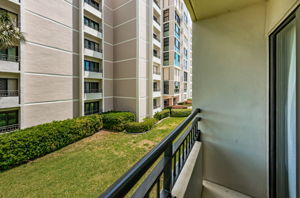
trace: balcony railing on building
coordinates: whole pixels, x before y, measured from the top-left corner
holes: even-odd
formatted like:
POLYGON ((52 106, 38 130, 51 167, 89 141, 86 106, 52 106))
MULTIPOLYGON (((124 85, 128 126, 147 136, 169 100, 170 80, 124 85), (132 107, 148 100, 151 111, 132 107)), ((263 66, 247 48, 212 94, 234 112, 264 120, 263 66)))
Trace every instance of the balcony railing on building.
POLYGON ((88 49, 98 52, 102 53, 102 49, 98 47, 96 47, 93 45, 86 45, 85 43, 85 48, 88 49))
POLYGON ((159 42, 160 42, 160 40, 156 34, 153 34, 153 38, 159 42))
POLYGON ((17 90, 0 90, 0 97, 14 97, 19 96, 19 91, 17 90))
POLYGON ((159 69, 154 69, 153 72, 153 74, 160 75, 161 73, 159 69))
POLYGON ((160 23, 157 18, 158 17, 153 16, 153 20, 158 24, 160 25, 160 23))
POLYGON ((179 94, 180 90, 179 88, 175 88, 174 91, 175 94, 179 94))
POLYGON ((85 113, 83 114, 88 115, 97 114, 102 113, 102 110, 96 109, 94 110, 89 110, 85 111, 85 113))
POLYGON ((84 0, 84 2, 88 4, 97 10, 100 10, 98 11, 102 12, 102 5, 97 2, 93 0, 84 0))
POLYGON ((157 105, 153 105, 153 109, 157 109, 162 107, 161 106, 160 104, 155 104, 157 105))
POLYGON ((155 92, 160 92, 162 90, 158 87, 154 87, 153 90, 155 92))
POLYGON ((159 9, 160 7, 159 3, 155 0, 153 1, 157 6, 159 9))
POLYGON ((84 71, 92 72, 103 73, 103 68, 101 67, 84 67, 84 71))
POLYGON ((14 125, 9 125, 0 127, 0 133, 5 133, 17 130, 19 129, 19 124, 12 124, 14 125))
POLYGON ((102 93, 102 88, 97 88, 99 89, 86 89, 85 88, 84 93, 102 93))
POLYGON ((4 61, 19 62, 19 57, 14 55, 0 54, 0 60, 4 61))
POLYGON ((153 197, 172 197, 171 192, 178 179, 195 144, 201 140, 201 133, 198 126, 201 119, 197 114, 201 112, 200 109, 195 109, 190 116, 177 127, 150 152, 147 154, 128 171, 104 192, 99 198, 115 198, 124 197, 128 195, 131 197, 153 197), (140 182, 141 178, 146 178, 140 182))

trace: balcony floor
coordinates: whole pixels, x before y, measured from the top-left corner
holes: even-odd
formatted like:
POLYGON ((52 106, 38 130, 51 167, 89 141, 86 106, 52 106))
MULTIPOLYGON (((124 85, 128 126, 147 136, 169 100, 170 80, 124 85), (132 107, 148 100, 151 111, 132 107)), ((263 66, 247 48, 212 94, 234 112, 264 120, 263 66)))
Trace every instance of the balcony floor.
POLYGON ((202 198, 251 198, 251 197, 240 193, 227 188, 210 182, 208 181, 203 181, 203 187, 202 198))

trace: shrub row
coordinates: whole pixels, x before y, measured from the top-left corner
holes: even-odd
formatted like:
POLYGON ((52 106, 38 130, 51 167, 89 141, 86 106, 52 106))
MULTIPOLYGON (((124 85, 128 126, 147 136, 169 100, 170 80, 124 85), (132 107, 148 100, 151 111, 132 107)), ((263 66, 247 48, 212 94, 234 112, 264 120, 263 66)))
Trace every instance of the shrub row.
POLYGON ((145 118, 143 122, 131 122, 126 124, 125 128, 127 132, 132 133, 140 133, 145 132, 151 130, 156 123, 158 121, 154 118, 145 118))
POLYGON ((171 112, 171 117, 186 117, 190 115, 192 111, 192 109, 172 109, 171 112))
POLYGON ((155 113, 154 118, 158 120, 161 120, 165 118, 170 116, 170 110, 169 109, 165 109, 159 112, 155 113))
POLYGON ((9 168, 26 162, 54 151, 59 149, 67 145, 75 142, 83 138, 91 135, 99 131, 103 127, 102 116, 100 115, 93 115, 89 116, 82 117, 61 121, 55 121, 51 123, 44 124, 10 133, 0 135, 0 170, 5 170, 9 168))
POLYGON ((103 122, 104 126, 102 126, 106 129, 119 132, 124 130, 125 129, 125 125, 130 122, 134 122, 135 120, 135 114, 130 112, 107 112, 102 114, 103 118, 103 122))

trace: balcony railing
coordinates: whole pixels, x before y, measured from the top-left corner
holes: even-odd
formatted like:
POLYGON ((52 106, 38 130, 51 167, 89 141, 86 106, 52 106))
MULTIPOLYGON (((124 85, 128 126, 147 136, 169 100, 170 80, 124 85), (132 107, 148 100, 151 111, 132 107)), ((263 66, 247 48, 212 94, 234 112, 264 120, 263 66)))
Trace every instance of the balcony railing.
POLYGON ((160 7, 157 1, 155 0, 154 1, 154 2, 157 6, 159 9, 160 7))
POLYGON ((156 92, 160 92, 162 90, 159 88, 153 88, 153 91, 156 92))
POLYGON ((160 40, 156 34, 153 34, 153 38, 159 42, 160 42, 160 40))
POLYGON ((153 70, 153 74, 160 75, 161 74, 160 70, 153 70))
POLYGON ((7 61, 15 62, 19 62, 19 57, 17 56, 4 54, 0 54, 0 60, 7 61))
POLYGON ((0 90, 0 97, 15 97, 19 95, 19 91, 17 90, 0 90))
POLYGON ((98 89, 86 89, 85 88, 84 93, 102 93, 102 89, 100 88, 98 89))
POLYGON ((196 141, 200 141, 201 133, 198 127, 198 122, 202 119, 196 116, 202 111, 199 109, 195 109, 189 117, 176 128, 152 150, 147 154, 102 194, 99 198, 116 198, 123 197, 128 194, 128 192, 132 190, 139 181, 139 180, 145 176, 150 168, 155 165, 157 160, 162 157, 160 160, 143 182, 137 188, 133 193, 132 197, 138 198, 147 197, 152 193, 151 195, 157 197, 171 197, 172 188, 179 176, 192 149, 196 141), (152 191, 156 187, 155 194, 152 191), (180 135, 177 141, 174 140, 180 135), (184 132, 184 130, 189 124, 189 126, 184 132))
POLYGON ((84 71, 91 72, 103 73, 103 69, 101 68, 96 68, 91 67, 87 68, 84 68, 84 71))
POLYGON ((85 111, 85 115, 87 115, 98 114, 102 112, 101 110, 92 110, 90 111, 85 111))
POLYGON ((102 49, 98 48, 99 47, 95 47, 92 45, 87 45, 83 46, 87 49, 88 49, 98 52, 102 53, 102 49))
POLYGON ((154 16, 153 15, 153 20, 160 25, 160 23, 156 17, 154 16))
POLYGON ((5 126, 0 127, 0 133, 4 133, 13 131, 19 129, 19 124, 15 124, 11 125, 5 126))
POLYGON ((153 109, 157 109, 161 107, 160 105, 155 105, 154 104, 153 109))
POLYGON ((84 2, 88 4, 97 10, 100 10, 98 11, 102 12, 102 5, 95 2, 91 0, 85 0, 84 2))

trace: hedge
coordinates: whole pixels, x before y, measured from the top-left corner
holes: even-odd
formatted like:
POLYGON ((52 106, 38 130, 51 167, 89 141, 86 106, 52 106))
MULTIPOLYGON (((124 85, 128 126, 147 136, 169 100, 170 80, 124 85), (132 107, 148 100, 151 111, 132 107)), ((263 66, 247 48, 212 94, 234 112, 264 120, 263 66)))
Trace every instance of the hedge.
POLYGON ((192 111, 192 109, 172 109, 171 112, 171 117, 186 117, 190 115, 192 111))
POLYGON ((155 119, 160 120, 170 116, 170 110, 168 109, 164 109, 166 110, 163 110, 159 112, 155 113, 154 118, 157 118, 155 119))
POLYGON ((75 142, 83 138, 91 135, 99 131, 103 127, 102 118, 100 115, 93 115, 89 116, 82 117, 61 121, 56 121, 40 125, 6 134, 0 135, 0 170, 5 170, 42 156, 57 150, 67 145, 75 142))
POLYGON ((135 114, 130 112, 107 112, 102 114, 103 118, 103 127, 106 129, 119 132, 124 130, 125 129, 125 125, 130 122, 134 122, 135 120, 135 114))
POLYGON ((127 132, 132 133, 138 133, 145 132, 151 130, 156 123, 158 121, 154 118, 145 118, 143 122, 131 122, 126 124, 125 128, 127 132))

